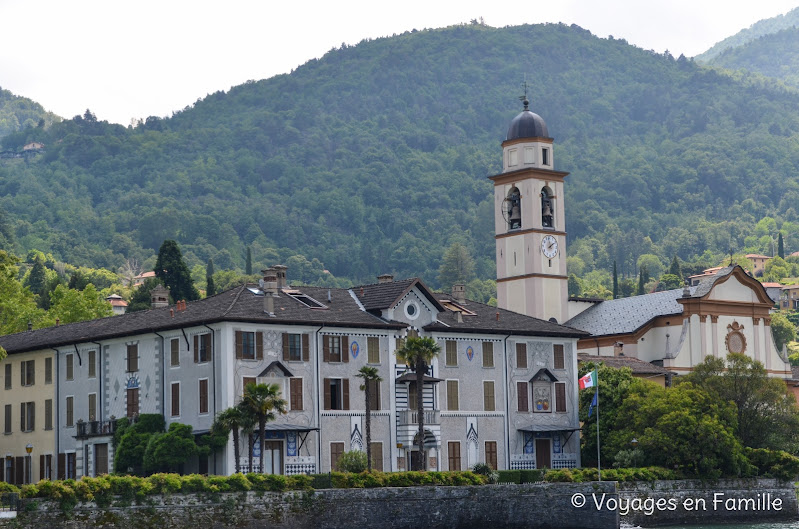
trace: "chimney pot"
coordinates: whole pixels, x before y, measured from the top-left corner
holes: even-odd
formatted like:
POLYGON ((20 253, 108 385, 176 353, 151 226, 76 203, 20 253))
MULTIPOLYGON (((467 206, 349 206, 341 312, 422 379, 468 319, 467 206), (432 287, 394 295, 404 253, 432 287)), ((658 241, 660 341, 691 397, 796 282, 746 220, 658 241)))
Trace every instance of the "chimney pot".
POLYGON ((275 265, 271 268, 275 271, 277 279, 277 287, 278 289, 287 287, 287 271, 288 267, 284 265, 275 265))
POLYGON ((172 308, 170 308, 170 316, 173 317, 174 317, 174 309, 172 308))
POLYGON ((465 294, 465 284, 461 283, 456 283, 452 285, 452 296, 455 302, 459 303, 463 303, 466 301, 465 294))

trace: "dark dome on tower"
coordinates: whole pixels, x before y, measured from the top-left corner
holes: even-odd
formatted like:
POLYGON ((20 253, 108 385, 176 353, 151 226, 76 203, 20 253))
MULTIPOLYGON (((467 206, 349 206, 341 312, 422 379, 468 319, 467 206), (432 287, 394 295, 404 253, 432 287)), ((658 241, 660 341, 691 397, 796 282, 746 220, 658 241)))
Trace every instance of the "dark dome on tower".
POLYGON ((509 126, 506 138, 507 141, 523 138, 533 138, 538 137, 549 138, 546 124, 542 118, 528 109, 529 102, 525 98, 524 103, 524 110, 513 119, 509 126))

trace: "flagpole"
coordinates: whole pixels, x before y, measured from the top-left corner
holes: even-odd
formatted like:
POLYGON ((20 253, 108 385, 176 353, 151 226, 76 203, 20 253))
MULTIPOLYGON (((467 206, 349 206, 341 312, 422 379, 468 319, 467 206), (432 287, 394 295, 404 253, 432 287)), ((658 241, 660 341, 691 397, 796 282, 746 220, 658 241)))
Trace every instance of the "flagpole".
POLYGON ((600 449, 600 444, 599 421, 599 412, 598 383, 598 371, 597 369, 595 397, 596 399, 597 435, 597 460, 598 480, 601 481, 601 472, 600 449))

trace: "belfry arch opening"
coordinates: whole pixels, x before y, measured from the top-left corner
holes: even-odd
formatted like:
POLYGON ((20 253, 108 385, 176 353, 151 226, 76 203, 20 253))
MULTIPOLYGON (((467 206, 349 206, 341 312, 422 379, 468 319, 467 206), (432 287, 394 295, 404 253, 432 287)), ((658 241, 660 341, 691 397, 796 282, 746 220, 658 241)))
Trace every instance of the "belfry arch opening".
POLYGON ((521 196, 518 188, 513 187, 509 192, 504 202, 504 216, 508 224, 508 229, 512 230, 521 228, 522 224, 521 219, 521 196))
POLYGON ((554 228, 555 204, 553 191, 548 187, 543 187, 541 194, 541 198, 542 226, 545 228, 554 228))

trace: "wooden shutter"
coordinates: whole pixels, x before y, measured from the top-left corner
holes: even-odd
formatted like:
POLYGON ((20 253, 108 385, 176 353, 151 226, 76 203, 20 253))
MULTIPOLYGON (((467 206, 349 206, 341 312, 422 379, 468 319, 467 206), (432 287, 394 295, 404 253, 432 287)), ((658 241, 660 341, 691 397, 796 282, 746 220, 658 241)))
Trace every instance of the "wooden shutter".
POLYGON ((447 470, 454 471, 461 471, 461 465, 460 442, 452 442, 451 440, 448 444, 448 457, 449 469, 447 470))
POLYGON ((497 470, 498 461, 497 458, 497 441, 485 441, 485 461, 493 470, 497 470))
POLYGON ((263 360, 263 332, 259 331, 255 333, 256 345, 256 360, 263 360))
POLYGON ((25 403, 21 403, 20 412, 20 431, 25 433, 26 429, 26 424, 25 420, 26 412, 26 407, 25 403))
POLYGON ((560 383, 555 383, 555 400, 556 412, 566 412, 566 392, 565 383, 560 383))
POLYGON ((379 364, 380 362, 379 337, 368 337, 367 341, 368 355, 368 363, 373 364, 379 364))
POLYGON ((291 378, 290 381, 290 409, 299 411, 303 410, 303 386, 301 378, 291 378))
POLYGON ((62 480, 66 479, 66 453, 59 453, 57 457, 57 479, 62 480))
POLYGON ((528 395, 528 382, 517 382, 518 406, 518 412, 529 412, 528 395))
POLYGON ((342 379, 343 394, 342 405, 342 410, 349 410, 350 408, 349 399, 350 395, 349 390, 350 390, 349 385, 349 379, 342 379))
POLYGON ((453 340, 446 340, 445 345, 445 365, 450 366, 457 366, 457 342, 453 340))
POLYGON ((24 457, 19 456, 14 459, 12 471, 15 475, 15 484, 19 485, 24 483, 24 457))
POLYGON ((484 403, 484 411, 495 411, 495 404, 494 385, 494 381, 483 381, 484 403))
POLYGON ((455 411, 459 409, 458 380, 447 380, 447 400, 448 410, 455 411))
POLYGON ((208 396, 208 379, 203 379, 199 381, 199 413, 208 413, 209 409, 208 396))
POLYGON ((52 430, 53 426, 52 419, 52 403, 53 403, 52 399, 46 399, 45 402, 45 430, 52 430))
POLYGON ((326 362, 330 362, 330 336, 325 335, 324 337, 323 335, 323 361, 326 362))
POLYGON ((323 380, 324 394, 324 410, 331 410, 331 381, 328 377, 323 380))
POLYGON ((561 344, 554 344, 553 360, 554 368, 557 369, 564 369, 565 365, 564 352, 564 346, 561 344))
MULTIPOLYGON (((194 360, 195 363, 199 363, 200 359, 199 358, 199 335, 195 335, 193 338, 194 360)), ((237 339, 238 337, 238 330, 237 332, 237 339)))
POLYGON ((26 373, 25 372, 26 366, 24 361, 20 363, 20 386, 25 386, 25 377, 26 373))
POLYGON ((483 358, 483 367, 494 367, 494 361, 493 342, 482 342, 483 358))
POLYGON ((43 480, 45 477, 45 457, 44 455, 40 455, 40 471, 39 480, 43 480))
POLYGON ((376 411, 380 411, 381 407, 380 383, 376 380, 372 380, 367 382, 368 387, 369 385, 371 399, 370 404, 371 410, 376 411))
POLYGON ((30 360, 30 370, 28 382, 29 384, 34 385, 35 383, 35 360, 30 360))
POLYGON ((235 333, 235 339, 236 359, 243 359, 243 335, 242 331, 238 330, 235 333))
POLYGON ((35 402, 31 402, 29 403, 30 407, 30 419, 29 430, 31 431, 35 430, 35 402))
POLYGON ((373 470, 381 472, 383 471, 383 442, 372 442, 371 444, 372 466, 373 470))
POLYGON ((171 383, 171 416, 175 417, 180 415, 180 383, 171 383))
POLYGON ((309 361, 309 334, 302 334, 302 361, 309 361))
POLYGON ((288 361, 290 357, 289 333, 282 333, 282 355, 283 361, 288 361))
POLYGON ((516 343, 516 359, 517 367, 525 370, 528 366, 527 361, 527 350, 526 343, 516 343))
MULTIPOLYGON (((341 349, 341 358, 342 362, 348 363, 350 354, 349 347, 349 341, 347 336, 343 336, 340 341, 341 349)), ((348 407, 344 409, 349 409, 348 407)))
POLYGON ((4 407, 5 414, 4 421, 4 433, 12 433, 12 406, 13 405, 9 404, 4 407))
POLYGON ((49 357, 45 359, 45 384, 49 384, 52 383, 52 358, 49 357))

